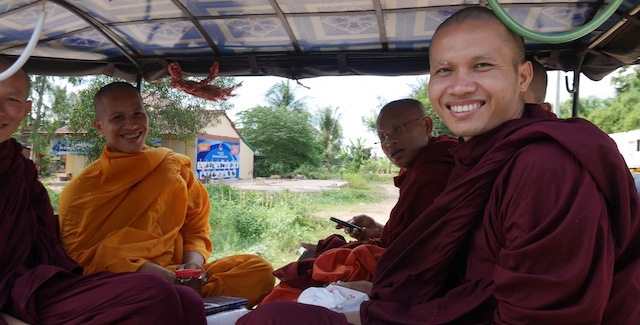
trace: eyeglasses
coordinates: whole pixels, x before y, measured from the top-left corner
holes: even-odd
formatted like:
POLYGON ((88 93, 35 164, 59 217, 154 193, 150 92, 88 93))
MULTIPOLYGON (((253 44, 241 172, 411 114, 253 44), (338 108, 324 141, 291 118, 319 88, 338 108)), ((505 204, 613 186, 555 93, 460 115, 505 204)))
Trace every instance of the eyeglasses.
POLYGON ((381 145, 382 145, 386 144, 389 140, 391 138, 396 138, 401 134, 405 132, 407 124, 411 123, 412 122, 420 120, 423 120, 427 117, 417 117, 419 118, 412 119, 401 123, 390 131, 391 132, 382 132, 378 131, 378 136, 380 140, 381 141, 377 143, 381 145))

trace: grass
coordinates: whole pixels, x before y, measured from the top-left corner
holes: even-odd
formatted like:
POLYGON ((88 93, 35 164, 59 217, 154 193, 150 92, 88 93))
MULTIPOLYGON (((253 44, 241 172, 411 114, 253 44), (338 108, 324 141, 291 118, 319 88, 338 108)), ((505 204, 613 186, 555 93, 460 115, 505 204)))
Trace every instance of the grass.
POLYGON ((211 237, 214 248, 213 259, 234 254, 247 253, 259 255, 269 260, 277 268, 297 259, 299 255, 298 251, 301 242, 315 242, 335 232, 334 225, 327 219, 315 217, 316 213, 327 207, 334 207, 338 205, 356 205, 365 202, 375 202, 379 200, 374 192, 350 188, 323 191, 316 193, 293 193, 288 191, 274 192, 241 191, 227 185, 207 185, 211 206, 210 222, 212 229, 211 237))

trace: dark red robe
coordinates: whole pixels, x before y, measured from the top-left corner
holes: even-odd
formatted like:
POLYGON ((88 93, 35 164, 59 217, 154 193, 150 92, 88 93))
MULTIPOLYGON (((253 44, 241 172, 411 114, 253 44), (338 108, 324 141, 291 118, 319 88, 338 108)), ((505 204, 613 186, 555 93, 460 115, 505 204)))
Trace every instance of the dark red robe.
POLYGON ((383 229, 380 237, 381 247, 387 247, 421 214, 432 204, 435 199, 444 189, 454 165, 453 158, 449 152, 450 148, 457 144, 457 140, 447 135, 441 135, 430 140, 429 144, 422 149, 408 167, 402 169, 398 176, 394 177, 394 185, 399 188, 399 200, 390 213, 390 217, 383 229))
MULTIPOLYGON (((444 189, 454 164, 449 149, 456 144, 457 140, 449 136, 443 135, 431 139, 428 145, 421 149, 408 167, 402 168, 398 176, 394 177, 394 185, 399 188, 399 200, 390 213, 390 217, 383 229, 379 239, 374 239, 371 243, 385 248, 391 243, 423 212, 432 204, 435 199, 444 189)), ((299 292, 291 289, 296 288, 302 290, 312 286, 320 286, 325 283, 312 280, 312 271, 315 259, 324 252, 336 248, 353 248, 361 244, 360 242, 347 243, 341 235, 333 235, 319 242, 315 257, 291 263, 273 272, 285 285, 278 285, 265 299, 263 303, 280 300, 295 300, 299 292)), ((358 280, 370 280, 369 276, 358 280)))
POLYGON ((451 323, 474 324, 571 324, 636 324, 640 322, 640 242, 640 209, 632 178, 613 141, 590 122, 580 119, 560 120, 536 106, 527 106, 523 118, 509 121, 486 134, 472 138, 451 150, 457 163, 446 190, 381 257, 376 270, 372 300, 361 305, 363 324, 444 324, 451 323), (453 260, 462 255, 467 258, 466 276, 463 284, 443 293, 443 283, 451 273, 453 260))
MULTIPOLYGON (((154 275, 139 273, 118 274, 102 273, 91 276, 81 276, 82 270, 63 250, 57 236, 55 219, 46 189, 38 180, 35 165, 21 154, 22 146, 11 139, 0 144, 0 222, 0 310, 24 321, 34 324, 103 324, 107 323, 130 324, 205 324, 204 311, 201 298, 190 288, 172 285, 154 275)), ((7 323, 0 315, 0 324, 7 323)))
MULTIPOLYGON (((640 204, 633 180, 613 141, 589 122, 581 119, 560 120, 536 106, 528 106, 522 118, 509 121, 489 132, 462 143, 452 150, 456 166, 442 195, 390 245, 379 261, 374 275, 372 300, 361 305, 360 315, 364 324, 640 324, 640 226, 640 204), (451 274, 457 274, 459 259, 466 260, 466 275, 460 284, 449 289, 451 274)), ((278 315, 259 309, 255 316, 251 314, 237 324, 258 324, 263 318, 270 324, 280 324, 278 315)), ((301 316, 309 317, 307 306, 300 306, 301 316)), ((289 306, 289 319, 298 312, 289 306)), ((344 319, 334 324, 347 324, 344 319)), ((332 313, 323 309, 319 314, 332 313)))

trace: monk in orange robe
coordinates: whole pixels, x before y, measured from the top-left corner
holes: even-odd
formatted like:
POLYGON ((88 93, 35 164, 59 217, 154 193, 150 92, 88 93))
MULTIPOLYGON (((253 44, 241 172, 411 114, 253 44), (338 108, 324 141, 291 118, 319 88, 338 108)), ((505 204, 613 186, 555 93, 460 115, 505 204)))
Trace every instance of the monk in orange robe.
MULTIPOLYGON (((206 324, 204 311, 200 306, 202 299, 190 288, 169 284, 156 275, 140 273, 114 273, 104 272, 83 276, 81 267, 65 253, 57 235, 54 214, 46 189, 38 179, 35 165, 22 154, 23 147, 11 137, 32 108, 29 99, 29 78, 22 69, 0 82, 0 185, 0 268, 0 325, 15 323, 15 319, 34 324, 90 325, 95 324, 206 324)), ((0 72, 6 71, 13 62, 0 57, 0 72)))
POLYGON ((189 158, 165 148, 150 148, 144 144, 148 130, 148 118, 138 91, 130 84, 118 82, 107 85, 97 92, 94 101, 96 116, 94 127, 105 137, 107 143, 100 158, 89 166, 66 186, 60 196, 59 219, 62 242, 69 255, 85 267, 85 273, 104 271, 122 272, 133 271, 156 273, 173 284, 176 269, 200 269, 206 271, 206 277, 201 296, 226 295, 248 298, 248 306, 255 305, 272 290, 274 284, 273 267, 265 259, 252 255, 235 255, 205 263, 212 253, 209 219, 210 206, 206 190, 194 175, 189 158))

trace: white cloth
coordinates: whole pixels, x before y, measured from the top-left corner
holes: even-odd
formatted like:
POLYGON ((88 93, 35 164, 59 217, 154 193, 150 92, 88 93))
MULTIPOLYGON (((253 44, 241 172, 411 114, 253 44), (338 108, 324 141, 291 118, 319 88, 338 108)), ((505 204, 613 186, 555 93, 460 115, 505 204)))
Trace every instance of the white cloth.
POLYGON ((325 287, 311 287, 304 290, 298 297, 298 302, 308 304, 324 307, 337 312, 344 313, 355 311, 358 311, 362 302, 370 300, 369 298, 365 293, 337 285, 330 284, 325 287))

